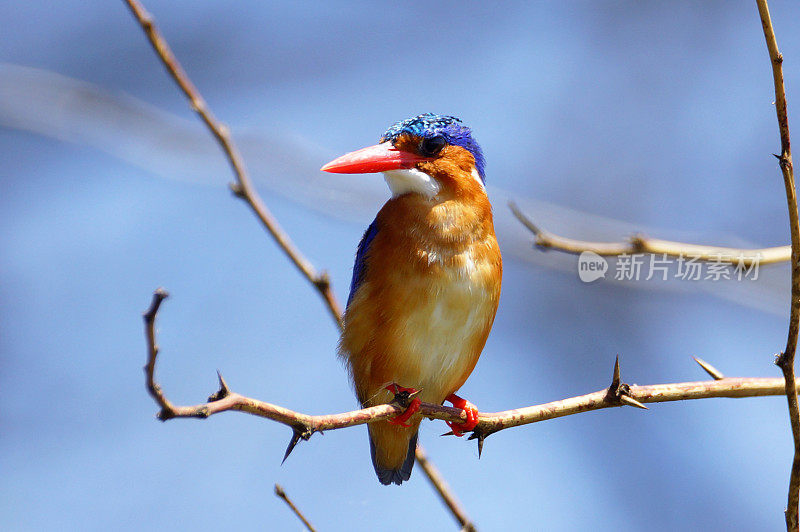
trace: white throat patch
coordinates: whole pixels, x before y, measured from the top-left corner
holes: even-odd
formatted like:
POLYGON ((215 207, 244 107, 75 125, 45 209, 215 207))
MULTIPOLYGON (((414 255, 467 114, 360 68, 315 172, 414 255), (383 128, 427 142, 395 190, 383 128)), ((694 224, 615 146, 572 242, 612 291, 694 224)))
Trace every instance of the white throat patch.
POLYGON ((386 181, 394 197, 411 192, 421 194, 429 198, 433 198, 439 193, 440 189, 439 184, 430 176, 424 172, 414 168, 402 169, 383 172, 386 181))
POLYGON ((471 175, 476 182, 481 185, 481 187, 485 189, 485 186, 476 168, 472 168, 471 175))

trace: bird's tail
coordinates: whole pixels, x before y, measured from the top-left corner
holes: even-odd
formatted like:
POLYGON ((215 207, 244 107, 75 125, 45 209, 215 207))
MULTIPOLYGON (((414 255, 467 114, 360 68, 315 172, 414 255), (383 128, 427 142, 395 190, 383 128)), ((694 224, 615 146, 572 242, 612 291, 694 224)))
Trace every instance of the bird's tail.
POLYGON ((383 485, 395 484, 399 485, 409 479, 414 465, 419 423, 411 420, 411 427, 407 428, 381 421, 370 424, 368 428, 372 461, 379 480, 383 485))

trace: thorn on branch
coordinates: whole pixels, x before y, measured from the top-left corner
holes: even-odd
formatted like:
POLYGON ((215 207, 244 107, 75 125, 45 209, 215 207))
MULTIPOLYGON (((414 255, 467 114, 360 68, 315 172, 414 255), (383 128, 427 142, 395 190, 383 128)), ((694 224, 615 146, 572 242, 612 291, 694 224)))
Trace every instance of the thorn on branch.
POLYGON ((479 460, 482 454, 483 446, 485 440, 492 432, 486 432, 480 428, 476 427, 467 439, 470 440, 476 439, 477 441, 479 460))
POLYGON ((315 431, 303 425, 295 427, 292 427, 293 431, 293 434, 288 445, 284 456, 281 463, 282 464, 284 463, 300 440, 308 441, 315 431))
POLYGON ((217 370, 218 379, 219 383, 219 390, 213 394, 208 397, 208 402, 213 402, 221 400, 228 396, 230 394, 230 390, 221 374, 219 370, 217 370))
POLYGON ((318 290, 322 291, 326 291, 330 289, 331 283, 329 273, 326 271, 321 271, 316 277, 313 281, 313 283, 317 288, 318 290))
POLYGON ((776 154, 771 154, 779 161, 779 165, 782 170, 787 168, 791 166, 788 154, 784 150, 780 155, 776 154))
POLYGON ((643 409, 649 409, 643 404, 630 396, 630 385, 621 382, 619 359, 619 355, 617 355, 613 372, 612 382, 607 391, 607 400, 624 405, 632 406, 643 409))
POLYGON ((787 360, 786 354, 785 352, 781 352, 775 355, 775 365, 782 369, 783 369, 786 364, 787 360))
MULTIPOLYGON (((638 401, 627 395, 620 395, 619 399, 621 403, 638 408, 647 410, 648 408, 643 404, 638 401)), ((624 385, 627 392, 629 393, 630 389, 629 389, 628 385, 624 385)))
POLYGON ((240 199, 245 199, 245 196, 243 188, 239 183, 229 183, 229 188, 233 194, 235 196, 240 199))
POLYGON ((619 388, 621 378, 620 374, 619 355, 617 355, 615 361, 615 365, 613 371, 612 378, 612 382, 610 386, 609 390, 616 394, 619 388))
POLYGON ((692 357, 701 367, 704 370, 715 380, 721 380, 725 378, 723 374, 716 368, 704 360, 697 357, 692 357))

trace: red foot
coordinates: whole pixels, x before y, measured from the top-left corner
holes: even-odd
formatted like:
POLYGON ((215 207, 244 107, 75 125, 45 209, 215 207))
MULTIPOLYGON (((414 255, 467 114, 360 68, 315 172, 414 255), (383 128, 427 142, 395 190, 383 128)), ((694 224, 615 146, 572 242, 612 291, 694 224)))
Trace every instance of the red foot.
POLYGON ((455 408, 459 408, 465 411, 468 420, 464 423, 446 422, 455 436, 460 437, 466 432, 472 431, 477 425, 479 420, 478 415, 479 412, 477 407, 468 401, 454 394, 450 394, 445 400, 451 402, 455 408))
MULTIPOLYGON (((412 398, 406 409, 403 413, 392 419, 388 420, 390 424, 394 424, 404 427, 410 427, 410 425, 405 423, 410 417, 420 409, 421 401, 417 398, 412 398)), ((399 395, 407 400, 419 392, 416 389, 403 387, 394 383, 384 388, 394 394, 397 400, 399 395)))

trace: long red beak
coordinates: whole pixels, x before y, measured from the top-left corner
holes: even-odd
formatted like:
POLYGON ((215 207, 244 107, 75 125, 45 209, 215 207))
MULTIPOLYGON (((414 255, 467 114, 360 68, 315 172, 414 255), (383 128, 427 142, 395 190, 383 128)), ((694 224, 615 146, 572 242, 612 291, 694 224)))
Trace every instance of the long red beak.
POLYGON ((411 168, 418 162, 433 160, 416 154, 399 150, 394 147, 391 142, 385 142, 380 144, 360 149, 346 154, 324 165, 320 170, 333 173, 369 173, 411 168))

